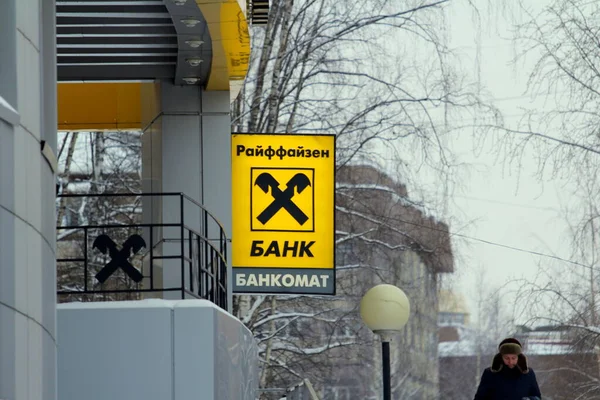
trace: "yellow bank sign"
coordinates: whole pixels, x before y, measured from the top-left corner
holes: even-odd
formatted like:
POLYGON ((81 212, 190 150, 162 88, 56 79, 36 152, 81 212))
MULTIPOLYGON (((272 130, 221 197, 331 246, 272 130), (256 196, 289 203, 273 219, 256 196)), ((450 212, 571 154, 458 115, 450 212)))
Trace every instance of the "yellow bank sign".
POLYGON ((233 221, 232 244, 233 287, 234 293, 280 293, 335 294, 334 246, 335 232, 335 135, 232 134, 232 211, 233 221))

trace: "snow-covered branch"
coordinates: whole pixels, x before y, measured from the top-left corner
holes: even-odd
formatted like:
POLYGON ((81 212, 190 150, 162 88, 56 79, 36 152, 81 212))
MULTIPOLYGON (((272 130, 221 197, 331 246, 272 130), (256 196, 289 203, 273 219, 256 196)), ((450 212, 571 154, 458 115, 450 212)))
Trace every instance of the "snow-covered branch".
POLYGON ((411 244, 419 245, 419 250, 425 252, 432 252, 435 250, 425 248, 414 238, 410 234, 395 227, 384 221, 379 220, 372 216, 359 211, 340 206, 336 206, 336 210, 343 213, 350 215, 356 216, 360 218, 375 224, 382 226, 384 226, 394 232, 411 240, 411 244))
POLYGON ((319 321, 328 322, 332 323, 338 320, 335 318, 328 318, 320 317, 319 314, 325 313, 326 312, 303 313, 299 312, 283 313, 277 313, 264 318, 254 323, 252 326, 253 329, 257 329, 264 324, 271 321, 284 319, 295 318, 308 318, 313 319, 319 321))
POLYGON ((314 355, 321 354, 329 350, 336 348, 347 346, 357 345, 359 341, 353 340, 346 341, 336 341, 322 345, 323 346, 309 347, 299 348, 293 345, 281 342, 274 344, 272 350, 275 351, 281 351, 288 352, 305 355, 314 355))

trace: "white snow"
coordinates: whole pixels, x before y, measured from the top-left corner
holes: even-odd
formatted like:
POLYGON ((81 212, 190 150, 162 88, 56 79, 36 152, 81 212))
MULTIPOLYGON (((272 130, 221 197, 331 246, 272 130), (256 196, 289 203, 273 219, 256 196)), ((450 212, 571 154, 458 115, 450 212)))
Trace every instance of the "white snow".
POLYGON ((319 354, 333 348, 359 344, 355 339, 351 341, 341 342, 332 342, 325 345, 311 348, 299 348, 293 345, 288 344, 279 342, 272 345, 272 350, 278 350, 287 351, 300 354, 310 355, 319 354))
POLYGON ((62 303, 57 305, 57 309, 78 309, 82 310, 97 309, 149 309, 166 308, 170 309, 179 308, 209 308, 220 312, 224 311, 210 301, 202 299, 171 300, 157 299, 141 299, 143 300, 121 301, 117 301, 81 302, 76 302, 62 303))
POLYGON ((92 184, 90 181, 82 181, 80 182, 69 182, 68 187, 69 193, 80 193, 84 194, 86 193, 90 193, 91 188, 92 184))
POLYGON ((477 355, 476 348, 477 350, 477 345, 474 341, 468 340, 459 340, 461 341, 443 342, 438 344, 438 357, 450 357, 469 356, 473 356, 477 355))
MULTIPOLYGON (((580 353, 586 350, 574 349, 571 344, 568 336, 563 336, 569 331, 561 330, 559 331, 533 331, 527 333, 527 338, 521 339, 524 346, 524 354, 531 356, 563 355, 565 354, 580 353)), ((439 357, 449 357, 474 356, 478 354, 477 349, 477 338, 476 333, 473 329, 463 326, 458 326, 451 324, 439 324, 440 327, 445 326, 454 326, 458 332, 459 340, 450 342, 442 342, 438 344, 438 351, 439 357)), ((600 328, 592 326, 582 326, 572 325, 571 328, 583 329, 595 333, 600 333, 600 328)), ((496 349, 493 345, 490 349, 496 349)))
POLYGON ((527 343, 526 352, 527 355, 560 355, 574 353, 572 348, 569 344, 563 343, 562 344, 556 343, 527 343))
POLYGON ((401 196, 391 187, 378 184, 356 184, 341 182, 336 184, 336 189, 341 190, 345 189, 350 190, 365 190, 380 191, 390 195, 396 203, 406 207, 411 207, 416 209, 423 213, 425 217, 433 217, 434 215, 433 211, 426 208, 424 204, 415 202, 410 200, 406 197, 401 196))
POLYGON ((337 319, 333 318, 328 318, 318 317, 319 312, 310 313, 292 312, 290 313, 279 313, 268 316, 254 323, 253 326, 254 329, 268 322, 273 320, 295 318, 308 318, 326 322, 333 323, 337 322, 337 319))
MULTIPOLYGON (((389 229, 401 235, 414 240, 417 244, 419 241, 414 239, 408 233, 398 229, 394 226, 384 221, 379 220, 371 216, 365 214, 358 211, 349 209, 341 206, 337 206, 334 208, 338 211, 359 217, 365 220, 373 223, 379 225, 384 226, 389 229)), ((423 248, 421 248, 420 251, 425 252, 433 252, 434 250, 423 248)))
MULTIPOLYGON (((477 343, 472 340, 466 339, 461 341, 445 342, 439 343, 438 348, 438 353, 439 357, 449 357, 472 356, 477 356, 477 343)), ((561 355, 573 353, 573 349, 568 343, 549 343, 527 342, 524 351, 526 355, 532 356, 555 355, 561 355)))

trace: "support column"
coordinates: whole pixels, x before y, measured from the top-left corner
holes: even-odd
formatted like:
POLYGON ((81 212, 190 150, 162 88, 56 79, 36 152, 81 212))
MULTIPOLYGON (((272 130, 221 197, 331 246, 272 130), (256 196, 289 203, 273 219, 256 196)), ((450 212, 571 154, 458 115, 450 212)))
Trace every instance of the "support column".
POLYGON ((218 219, 225 229, 228 238, 227 247, 227 258, 228 262, 227 271, 228 280, 227 285, 227 297, 228 311, 232 312, 232 290, 233 284, 232 280, 231 257, 232 204, 231 181, 231 141, 230 93, 226 91, 205 91, 202 95, 203 114, 202 121, 203 143, 203 203, 218 219))
MULTIPOLYGON (((231 185, 229 92, 207 92, 196 86, 176 86, 168 82, 148 84, 142 88, 142 115, 144 130, 142 150, 143 154, 143 192, 148 193, 183 193, 202 205, 220 221, 229 236, 231 227, 231 185)), ((144 204, 144 217, 146 221, 168 223, 180 221, 180 198, 170 197, 156 198, 151 204, 148 200, 144 204)), ((163 260, 163 263, 155 263, 154 267, 160 269, 163 287, 181 286, 181 268, 179 260, 163 260)), ((161 254, 167 255, 181 252, 181 244, 170 239, 182 237, 177 227, 153 231, 154 243, 159 237, 166 241, 160 247, 161 254)), ((190 201, 184 200, 185 224, 191 228, 200 230, 203 223, 199 209, 190 201)), ((179 293, 165 294, 165 298, 181 297, 179 293)), ((218 231, 210 230, 210 238, 217 238, 218 231)), ((190 250, 184 247, 186 253, 190 250)))

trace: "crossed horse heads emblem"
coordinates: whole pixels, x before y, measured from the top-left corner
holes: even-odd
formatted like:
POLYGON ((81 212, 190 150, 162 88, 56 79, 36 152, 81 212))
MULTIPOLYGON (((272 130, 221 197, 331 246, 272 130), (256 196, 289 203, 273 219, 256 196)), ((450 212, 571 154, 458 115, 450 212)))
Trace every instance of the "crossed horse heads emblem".
POLYGON ((293 201, 292 199, 296 193, 302 193, 307 187, 311 186, 310 180, 304 173, 297 173, 287 182, 286 187, 283 191, 279 189, 279 182, 269 173, 261 173, 256 179, 254 184, 260 188, 265 194, 269 192, 269 187, 271 190, 271 195, 274 200, 256 217, 264 226, 279 210, 284 209, 302 226, 309 218, 293 201))
POLYGON ((146 244, 143 238, 139 235, 135 234, 130 236, 123 244, 121 249, 119 250, 116 243, 107 235, 103 234, 95 239, 92 247, 97 249, 103 254, 108 254, 112 260, 102 268, 95 276, 98 281, 102 284, 118 269, 120 268, 134 281, 138 283, 142 281, 143 276, 129 261, 132 251, 134 255, 138 253, 142 247, 145 248, 146 244))

